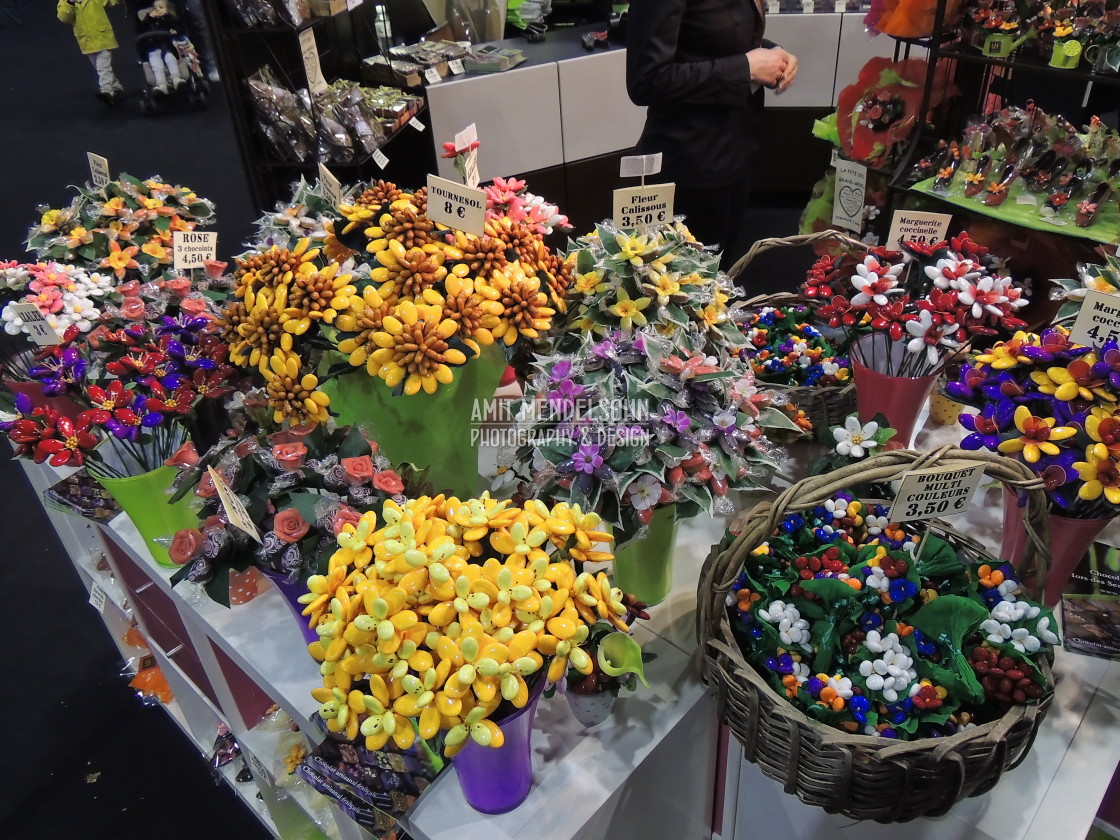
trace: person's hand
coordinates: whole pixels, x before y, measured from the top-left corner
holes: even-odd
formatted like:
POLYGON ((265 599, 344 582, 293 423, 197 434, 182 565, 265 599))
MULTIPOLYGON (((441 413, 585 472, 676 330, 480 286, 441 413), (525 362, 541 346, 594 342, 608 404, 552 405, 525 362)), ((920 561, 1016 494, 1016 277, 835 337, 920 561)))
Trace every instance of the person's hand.
POLYGON ((770 48, 758 47, 746 53, 749 64, 752 81, 760 83, 769 88, 775 88, 783 81, 787 68, 789 54, 779 48, 770 48))
POLYGON ((777 88, 776 92, 779 94, 785 91, 792 83, 797 75, 798 67, 798 59, 792 54, 777 46, 774 51, 781 53, 786 58, 786 66, 784 71, 777 81, 777 88))

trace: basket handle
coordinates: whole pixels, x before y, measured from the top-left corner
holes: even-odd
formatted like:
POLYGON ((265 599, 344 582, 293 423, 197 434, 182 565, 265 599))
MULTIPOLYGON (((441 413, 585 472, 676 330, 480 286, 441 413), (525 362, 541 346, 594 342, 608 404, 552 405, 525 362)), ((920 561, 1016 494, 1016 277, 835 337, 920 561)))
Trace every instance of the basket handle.
POLYGON ((869 246, 857 239, 841 231, 833 229, 829 229, 815 233, 794 235, 788 237, 768 238, 759 240, 754 243, 744 256, 737 260, 727 273, 733 279, 739 276, 758 254, 777 247, 809 245, 819 242, 833 240, 852 248, 868 250, 869 246))

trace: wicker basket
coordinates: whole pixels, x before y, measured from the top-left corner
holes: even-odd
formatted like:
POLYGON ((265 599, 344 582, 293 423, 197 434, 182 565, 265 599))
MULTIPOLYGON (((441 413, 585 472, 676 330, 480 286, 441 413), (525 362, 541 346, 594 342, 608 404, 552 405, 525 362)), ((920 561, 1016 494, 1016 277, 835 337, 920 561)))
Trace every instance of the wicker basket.
MULTIPOLYGON (((787 391, 792 402, 806 413, 816 430, 824 430, 842 423, 845 417, 854 412, 856 407, 854 381, 842 386, 775 386, 787 391)), ((728 272, 733 279, 739 276, 759 253, 781 247, 793 247, 821 242, 835 242, 864 252, 868 248, 866 244, 840 231, 828 230, 818 233, 757 240, 744 256, 737 261, 728 272)), ((759 295, 736 304, 734 309, 751 310, 767 307, 776 307, 803 305, 812 306, 813 301, 795 293, 781 292, 765 295, 759 295)))
MULTIPOLYGON (((933 738, 904 742, 847 733, 811 720, 770 687, 767 681, 746 661, 731 630, 725 600, 749 552, 768 537, 788 513, 811 508, 854 484, 892 481, 912 469, 931 467, 949 461, 965 460, 984 463, 986 475, 1028 495, 1026 527, 1030 537, 1023 575, 1040 592, 1048 563, 1046 499, 1040 482, 1025 466, 1005 457, 947 447, 932 452, 890 451, 826 475, 811 476, 791 486, 773 502, 762 502, 739 520, 742 530, 727 549, 714 548, 704 564, 698 590, 698 638, 703 642, 706 678, 717 693, 720 715, 743 746, 746 758, 806 803, 856 819, 869 819, 886 823, 945 814, 958 800, 988 792, 999 780, 1003 772, 1018 765, 1027 754, 1051 700, 1053 682, 1048 663, 1041 665, 1050 688, 1035 705, 1013 707, 1001 719, 943 738, 933 738)), ((935 519, 929 529, 958 545, 965 544, 980 557, 992 558, 979 544, 935 519)))

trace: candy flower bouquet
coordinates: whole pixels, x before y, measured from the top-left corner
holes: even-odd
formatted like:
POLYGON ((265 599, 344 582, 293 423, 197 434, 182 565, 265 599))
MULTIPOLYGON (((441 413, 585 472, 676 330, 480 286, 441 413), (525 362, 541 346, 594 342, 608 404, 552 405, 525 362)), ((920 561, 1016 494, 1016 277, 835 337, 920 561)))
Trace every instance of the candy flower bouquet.
MULTIPOLYGON (((264 434, 244 435, 216 446, 200 458, 189 444, 169 460, 180 469, 174 497, 202 500, 194 526, 177 531, 170 547, 171 560, 183 567, 173 580, 186 579, 203 585, 211 598, 227 607, 230 603, 230 579, 255 567, 269 576, 291 603, 307 591, 306 581, 312 574, 323 574, 336 547, 335 536, 346 522, 355 523, 363 512, 378 508, 389 498, 403 499, 404 481, 354 426, 328 431, 322 426, 306 426, 264 434), (256 538, 232 525, 208 468, 213 468, 243 505, 257 531, 256 538)), ((309 642, 317 637, 308 629, 309 642)))
POLYGON ((730 490, 763 486, 784 454, 765 437, 769 429, 799 430, 792 420, 773 404, 774 397, 756 386, 752 371, 735 356, 712 357, 705 354, 706 337, 698 331, 684 332, 670 340, 649 329, 629 333, 618 331, 598 340, 588 339, 573 353, 539 358, 539 373, 531 382, 519 412, 518 447, 503 479, 513 476, 518 497, 552 499, 597 512, 614 527, 620 545, 651 535, 634 547, 645 556, 636 565, 654 575, 646 582, 631 576, 625 547, 616 568, 624 589, 649 604, 664 599, 676 521, 701 513, 731 513, 730 490))
POLYGON ((574 561, 586 546, 610 542, 596 515, 562 504, 550 507, 536 500, 519 507, 484 496, 466 500, 441 496, 386 502, 380 512, 365 512, 356 523, 343 524, 326 575, 311 577, 306 610, 320 636, 308 649, 321 666, 325 683, 313 692, 329 730, 353 740, 363 737, 365 749, 377 750, 391 739, 405 749, 417 739, 442 740, 445 754, 453 756, 467 801, 484 812, 498 813, 516 806, 528 793, 532 780, 529 740, 533 709, 547 681, 560 681, 570 665, 584 675, 594 667, 585 647, 598 626, 628 631, 622 593, 602 577, 576 572, 574 561))
POLYGON ((1015 313, 1028 303, 1023 291, 984 248, 963 235, 928 247, 904 242, 904 254, 874 247, 849 273, 843 257, 822 257, 810 272, 802 291, 809 297, 826 302, 817 311, 834 328, 842 328, 849 334, 856 381, 857 405, 862 422, 882 412, 905 445, 910 439, 918 412, 947 356, 968 345, 974 338, 995 336, 1024 326, 1015 313))
MULTIPOLYGON (((1093 538, 1120 512, 1120 348, 1114 340, 1098 348, 1071 343, 1067 329, 1054 327, 1037 334, 1022 332, 976 356, 946 388, 950 397, 980 411, 961 415, 960 422, 969 433, 962 442, 963 449, 994 451, 1025 464, 1045 485, 1051 512, 1053 567, 1047 581, 1047 603, 1055 603, 1066 581, 1093 538)), ((1022 552, 1024 535, 1021 519, 1014 516, 1015 501, 1009 499, 1001 555, 1017 563, 1022 552)))

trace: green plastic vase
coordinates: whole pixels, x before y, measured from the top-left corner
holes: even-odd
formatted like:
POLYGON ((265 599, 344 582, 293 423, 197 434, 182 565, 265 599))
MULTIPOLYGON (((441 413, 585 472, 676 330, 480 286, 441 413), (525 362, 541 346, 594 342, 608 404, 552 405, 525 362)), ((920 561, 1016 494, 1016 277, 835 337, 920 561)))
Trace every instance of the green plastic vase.
POLYGON ((96 477, 101 486, 112 495, 124 512, 128 514, 158 564, 170 568, 179 567, 170 559, 167 547, 159 542, 161 538, 170 540, 178 530, 198 527, 198 515, 190 507, 194 495, 188 494, 177 502, 169 504, 167 492, 179 471, 175 467, 163 466, 152 471, 128 478, 108 478, 96 477))
POLYGON ((648 605, 654 605, 664 600, 671 590, 673 578, 673 557, 677 528, 676 507, 671 505, 654 510, 646 538, 631 541, 621 548, 616 550, 612 576, 614 585, 648 605))
POLYGON ((454 369, 454 382, 439 387, 435 393, 394 396, 383 380, 366 375, 364 369, 324 383, 323 389, 331 398, 331 410, 337 414, 339 424, 360 426, 378 445, 380 450, 394 465, 410 463, 421 469, 430 468, 429 478, 437 492, 449 491, 462 498, 474 497, 480 489, 478 465, 479 433, 484 431, 479 412, 485 413, 485 401, 492 399, 506 367, 506 361, 500 347, 485 347, 480 357, 454 369))

